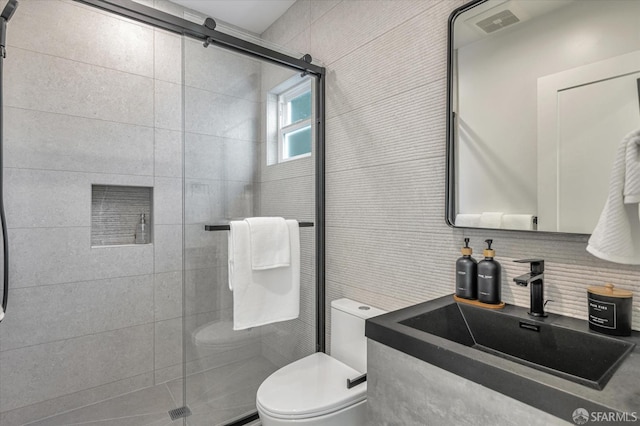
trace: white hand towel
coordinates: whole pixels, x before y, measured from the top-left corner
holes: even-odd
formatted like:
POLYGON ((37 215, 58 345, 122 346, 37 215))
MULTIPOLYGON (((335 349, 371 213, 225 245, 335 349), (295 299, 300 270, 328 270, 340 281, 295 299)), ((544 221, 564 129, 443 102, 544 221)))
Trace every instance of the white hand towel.
POLYGON ((251 264, 253 270, 262 270, 289 266, 291 261, 291 254, 289 233, 289 229, 284 219, 280 217, 256 217, 244 219, 249 224, 250 238, 251 264))
POLYGON ((586 250, 595 256, 612 262, 635 265, 640 264, 640 220, 639 215, 640 189, 640 130, 636 130, 625 137, 619 145, 614 162, 610 180, 608 197, 598 222, 590 238, 586 250))
POLYGON ((484 228, 501 228, 502 222, 503 212, 482 212, 480 219, 479 227, 484 228))
POLYGON ((455 224, 456 226, 465 227, 478 227, 480 223, 481 214, 456 214, 455 224))
POLYGON ((300 296, 300 247, 298 223, 294 220, 286 220, 289 233, 291 251, 290 255, 291 259, 290 266, 263 270, 253 270, 251 265, 250 252, 250 235, 249 226, 246 221, 234 221, 230 222, 228 263, 229 267, 229 287, 233 292, 233 330, 239 330, 297 318, 299 314, 300 296))
POLYGON ((533 223, 534 215, 528 214, 504 214, 502 218, 502 224, 501 228, 505 229, 520 230, 533 230, 534 228, 533 223))

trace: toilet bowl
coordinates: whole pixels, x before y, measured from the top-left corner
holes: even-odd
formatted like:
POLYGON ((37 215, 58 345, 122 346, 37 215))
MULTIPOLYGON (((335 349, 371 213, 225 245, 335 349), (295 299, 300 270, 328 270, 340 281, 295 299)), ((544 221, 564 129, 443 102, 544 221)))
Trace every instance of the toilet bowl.
POLYGON ((285 366, 270 375, 259 387, 256 397, 256 405, 263 426, 285 426, 289 425, 328 426, 338 425, 345 426, 365 425, 366 421, 366 382, 348 389, 346 385, 348 379, 353 379, 366 372, 366 338, 364 334, 365 319, 385 313, 384 311, 347 299, 340 299, 332 302, 331 310, 332 314, 331 356, 320 352, 308 356, 285 366))

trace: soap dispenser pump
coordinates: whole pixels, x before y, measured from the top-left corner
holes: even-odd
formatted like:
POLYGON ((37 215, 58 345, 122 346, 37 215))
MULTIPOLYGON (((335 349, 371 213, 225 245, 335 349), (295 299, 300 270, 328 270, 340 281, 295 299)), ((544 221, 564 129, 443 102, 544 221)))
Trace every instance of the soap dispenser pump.
POLYGON ((484 241, 487 243, 487 247, 483 253, 485 257, 482 261, 479 262, 477 267, 478 275, 478 301, 490 304, 497 304, 501 303, 501 267, 499 263, 494 260, 495 252, 491 247, 493 241, 491 238, 484 241))
POLYGON ((477 299, 477 261, 471 257, 472 253, 472 248, 469 247, 469 238, 464 238, 465 246, 460 250, 463 256, 458 259, 456 263, 456 296, 467 299, 477 299))

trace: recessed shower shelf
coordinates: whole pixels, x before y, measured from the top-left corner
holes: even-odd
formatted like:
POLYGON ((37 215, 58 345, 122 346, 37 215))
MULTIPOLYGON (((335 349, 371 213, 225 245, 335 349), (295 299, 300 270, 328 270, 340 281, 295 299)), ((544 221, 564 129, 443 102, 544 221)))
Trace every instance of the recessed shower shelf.
MULTIPOLYGON (((205 231, 228 231, 230 230, 230 226, 229 224, 221 225, 205 225, 205 231)), ((311 222, 299 222, 299 227, 313 227, 315 223, 311 222)))
POLYGON ((111 247, 135 245, 145 245, 153 243, 152 232, 153 187, 114 185, 92 184, 91 193, 91 247, 111 247), (142 215, 144 215, 146 222, 146 237, 144 243, 136 244, 136 231, 142 215))

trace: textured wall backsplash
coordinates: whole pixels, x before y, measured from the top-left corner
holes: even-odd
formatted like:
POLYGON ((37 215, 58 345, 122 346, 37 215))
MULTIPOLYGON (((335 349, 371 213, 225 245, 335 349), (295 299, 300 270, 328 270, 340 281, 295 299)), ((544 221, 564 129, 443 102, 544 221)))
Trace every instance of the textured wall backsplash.
POLYGON ((384 309, 396 309, 453 292, 455 260, 459 256, 464 237, 470 237, 479 258, 484 238, 493 238, 498 260, 503 266, 502 296, 505 302, 527 307, 529 303, 529 289, 516 286, 511 280, 526 271, 526 266, 511 261, 529 257, 545 258, 546 297, 555 300, 547 305, 548 311, 585 319, 587 314, 586 287, 610 282, 635 292, 633 328, 640 330, 640 267, 619 265, 602 261, 585 252, 586 237, 518 232, 451 229, 444 222, 447 22, 450 12, 463 4, 463 0, 298 0, 287 13, 263 34, 264 38, 311 55, 327 67, 327 119, 326 123, 327 295, 329 301, 341 297, 350 297, 384 309))

